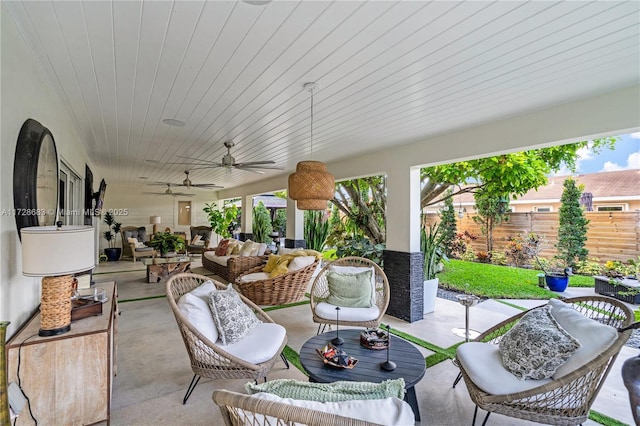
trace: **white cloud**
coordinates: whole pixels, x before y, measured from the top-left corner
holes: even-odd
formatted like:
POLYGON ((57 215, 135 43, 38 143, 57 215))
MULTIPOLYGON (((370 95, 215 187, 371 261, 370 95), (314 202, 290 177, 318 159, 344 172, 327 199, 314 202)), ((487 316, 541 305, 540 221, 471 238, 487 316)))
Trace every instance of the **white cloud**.
POLYGON ((640 132, 635 132, 637 133, 631 133, 629 136, 634 139, 640 139, 640 132))
POLYGON ((602 172, 615 171, 624 170, 625 168, 612 161, 606 161, 603 166, 602 172))
POLYGON ((557 172, 553 173, 553 172, 548 176, 563 176, 572 175, 573 173, 567 166, 563 164, 560 169, 557 172))
POLYGON ((627 164, 628 164, 627 168, 632 169, 640 169, 640 152, 636 152, 631 154, 630 154, 627 160, 627 164))

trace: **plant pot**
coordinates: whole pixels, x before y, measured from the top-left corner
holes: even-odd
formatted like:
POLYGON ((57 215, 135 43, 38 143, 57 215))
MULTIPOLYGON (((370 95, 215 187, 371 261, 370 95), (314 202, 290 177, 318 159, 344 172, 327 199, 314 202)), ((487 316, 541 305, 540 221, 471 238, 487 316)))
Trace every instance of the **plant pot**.
POLYGON ((116 261, 120 259, 121 253, 122 248, 105 248, 104 251, 108 261, 116 261))
POLYGON ((564 292, 568 285, 569 277, 565 276, 545 275, 545 281, 547 285, 551 291, 560 292, 564 292))
POLYGON ((424 288, 424 303, 423 314, 426 314, 434 312, 438 286, 439 278, 428 280, 423 281, 424 288))

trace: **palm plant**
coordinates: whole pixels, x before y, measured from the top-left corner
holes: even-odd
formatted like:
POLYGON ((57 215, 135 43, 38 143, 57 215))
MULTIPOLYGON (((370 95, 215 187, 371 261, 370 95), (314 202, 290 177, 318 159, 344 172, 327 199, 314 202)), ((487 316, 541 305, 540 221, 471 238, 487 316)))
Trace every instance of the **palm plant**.
POLYGON ((104 223, 109 226, 109 230, 105 231, 103 235, 106 241, 108 242, 109 248, 115 248, 117 241, 117 236, 120 232, 121 228, 121 223, 117 222, 111 212, 105 212, 104 223))
POLYGON ((261 243, 270 243, 272 239, 268 236, 273 232, 270 215, 268 209, 264 205, 262 201, 260 201, 253 211, 253 241, 261 243))

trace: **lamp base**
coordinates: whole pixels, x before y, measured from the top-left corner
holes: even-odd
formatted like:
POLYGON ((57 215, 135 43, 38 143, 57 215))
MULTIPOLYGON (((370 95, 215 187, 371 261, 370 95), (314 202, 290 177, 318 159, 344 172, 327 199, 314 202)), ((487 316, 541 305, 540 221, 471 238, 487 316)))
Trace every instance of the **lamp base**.
POLYGON ((68 332, 71 328, 71 298, 73 291, 73 275, 63 275, 65 276, 43 277, 42 282, 41 304, 40 308, 41 314, 41 327, 39 331, 39 336, 54 336, 68 332))
POLYGON ((381 363, 380 364, 380 368, 386 371, 392 371, 396 369, 396 365, 394 362, 390 361, 386 361, 381 363))
POLYGON ((338 346, 343 344, 344 343, 344 339, 338 336, 331 340, 331 343, 334 345, 338 346))
POLYGON ((58 335, 63 334, 71 330, 71 325, 66 326, 55 329, 39 329, 38 335, 44 337, 54 336, 58 335))

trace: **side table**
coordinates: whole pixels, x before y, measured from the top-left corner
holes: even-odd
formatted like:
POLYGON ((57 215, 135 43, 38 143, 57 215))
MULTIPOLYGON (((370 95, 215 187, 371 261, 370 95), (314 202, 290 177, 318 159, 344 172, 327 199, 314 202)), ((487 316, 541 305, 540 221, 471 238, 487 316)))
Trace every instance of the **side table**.
POLYGON ((390 336, 390 360, 398 364, 394 371, 386 371, 380 368, 380 363, 386 361, 387 351, 367 349, 360 344, 360 335, 361 329, 341 329, 339 335, 344 339, 344 343, 340 346, 348 355, 358 359, 358 364, 352 369, 340 369, 325 365, 316 350, 328 344, 336 334, 334 330, 313 337, 304 343, 300 351, 300 361, 304 369, 309 375, 309 380, 321 383, 329 383, 337 381, 365 381, 378 383, 391 379, 404 378, 406 392, 404 400, 413 408, 416 421, 421 420, 414 386, 421 380, 425 373, 426 369, 425 359, 419 350, 410 343, 396 336, 390 336))

